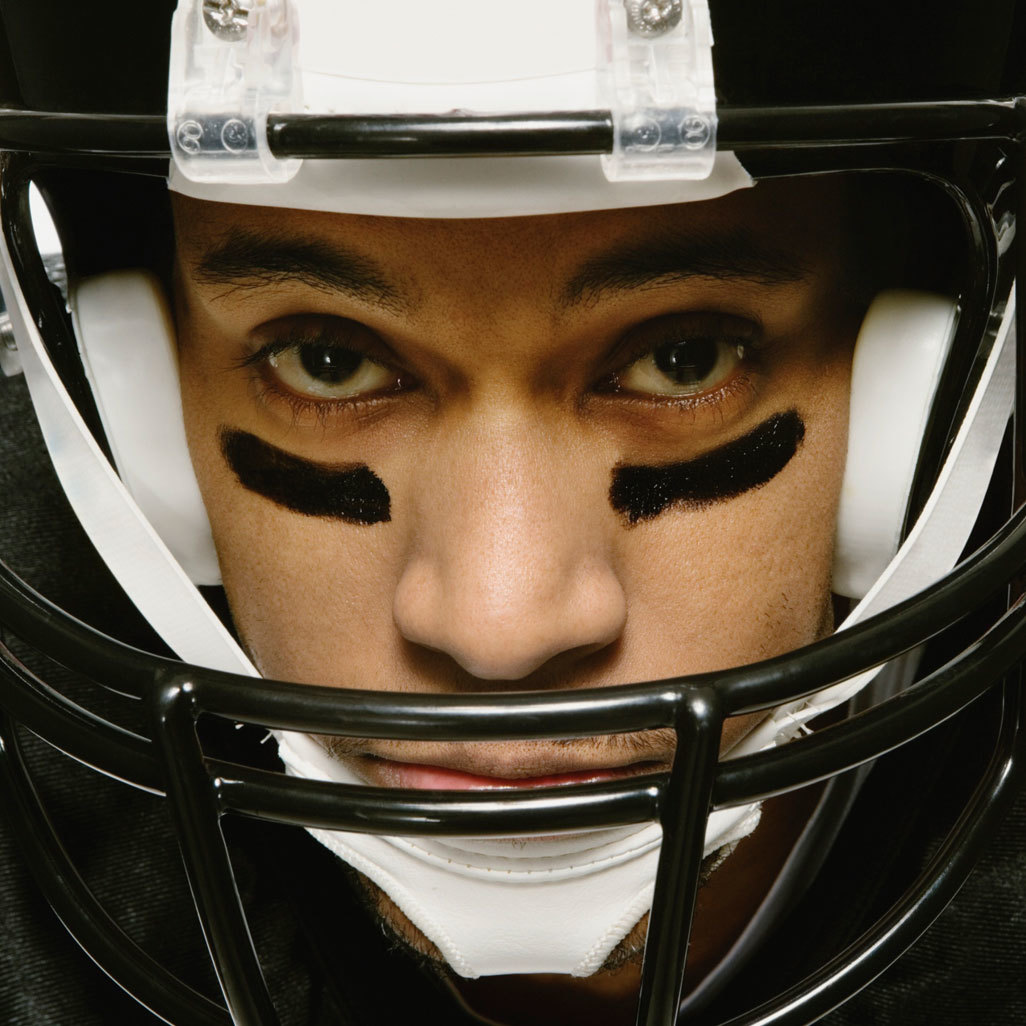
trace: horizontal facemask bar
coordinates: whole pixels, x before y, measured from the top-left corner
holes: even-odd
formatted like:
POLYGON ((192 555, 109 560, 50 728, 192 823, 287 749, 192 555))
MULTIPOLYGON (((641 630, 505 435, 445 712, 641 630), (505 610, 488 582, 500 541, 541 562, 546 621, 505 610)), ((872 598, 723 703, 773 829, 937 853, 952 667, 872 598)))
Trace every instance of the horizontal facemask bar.
MULTIPOLYGON (((613 120, 608 110, 540 114, 384 116, 269 114, 266 133, 274 157, 304 159, 449 156, 603 154, 613 150, 613 120)), ((783 147, 810 144, 845 147, 854 144, 1014 138, 1024 125, 1022 107, 1014 98, 983 101, 775 108, 718 108, 718 149, 742 152, 750 148, 783 147)), ((170 157, 165 118, 161 115, 71 114, 0 109, 0 149, 48 155, 103 155, 150 159, 170 157)))
MULTIPOLYGON (((1019 739, 1018 693, 1010 694, 1013 707, 1003 718, 1001 746, 971 803, 929 865, 905 895, 873 929, 855 943, 860 955, 853 959, 846 950, 787 993, 734 1021, 733 1026, 766 1026, 805 1017, 805 1022, 825 1013, 876 977, 945 907, 976 860, 993 824, 999 821, 1022 776, 1021 760, 1011 758, 1019 739)), ((131 942, 88 889, 44 818, 27 777, 10 723, 4 717, 0 765, 10 784, 2 792, 11 796, 5 807, 6 817, 16 825, 44 893, 66 927, 96 962, 148 1007, 172 1021, 201 1026, 231 1026, 227 1011, 185 986, 131 942)))

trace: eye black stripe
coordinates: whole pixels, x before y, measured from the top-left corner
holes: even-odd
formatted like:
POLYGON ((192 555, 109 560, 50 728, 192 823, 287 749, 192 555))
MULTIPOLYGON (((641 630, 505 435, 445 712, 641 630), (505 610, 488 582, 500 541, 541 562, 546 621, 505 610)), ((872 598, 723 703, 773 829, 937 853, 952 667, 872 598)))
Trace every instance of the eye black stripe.
POLYGON ((793 410, 774 415, 747 434, 693 460, 659 466, 618 466, 614 468, 609 495, 612 506, 630 526, 655 517, 671 507, 699 508, 712 503, 728 500, 765 484, 778 474, 793 457, 804 439, 805 425, 797 411, 793 410))
POLYGON ((222 428, 219 434, 220 448, 225 461, 244 487, 291 511, 309 516, 337 519, 350 523, 372 524, 390 521, 390 496, 385 484, 366 464, 321 465, 287 453, 249 433, 237 429, 222 428))

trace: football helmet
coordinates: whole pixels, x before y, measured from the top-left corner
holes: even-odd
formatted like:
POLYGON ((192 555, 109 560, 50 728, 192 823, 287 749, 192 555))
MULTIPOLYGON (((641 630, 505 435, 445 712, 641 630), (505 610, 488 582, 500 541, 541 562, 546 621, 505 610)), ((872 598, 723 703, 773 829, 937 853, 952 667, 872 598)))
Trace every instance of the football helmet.
POLYGON ((56 475, 94 548, 159 638, 144 652, 69 615, 0 564, 0 620, 7 634, 143 712, 138 726, 78 700, 5 643, 0 691, 4 807, 43 891, 81 947, 134 997, 172 1024, 278 1023, 239 895, 221 821, 234 815, 305 828, 385 890, 461 974, 595 971, 629 927, 650 910, 638 1019, 646 1026, 689 1020, 761 946, 836 836, 869 765, 952 719, 985 694, 996 711, 992 753, 957 819, 902 895, 852 944, 730 1021, 811 1023, 864 987, 918 937, 959 888, 1020 781, 1018 668, 1026 647, 1026 624, 1015 580, 1026 557, 1023 499, 1021 347, 1014 288, 1023 251, 1015 226, 1023 201, 1023 24, 1015 5, 994 0, 954 16, 923 5, 728 4, 702 0, 526 2, 504 11, 467 2, 347 5, 327 0, 191 0, 87 4, 4 2, 0 73, 0 281, 6 305, 4 371, 24 375, 56 475), (839 631, 795 652, 730 670, 583 690, 422 696, 261 680, 217 608, 218 566, 184 440, 172 320, 161 283, 170 243, 165 193, 264 206, 414 217, 512 216, 702 201, 775 179, 841 174, 908 199, 911 253, 930 249, 936 219, 948 225, 943 269, 931 275, 912 270, 869 305, 855 350, 849 447, 839 517, 834 589, 851 609, 839 631), (41 810, 17 726, 97 771, 168 798, 198 915, 224 997, 223 1007, 198 994, 137 946, 85 884, 41 810), (465 741, 577 738, 666 728, 677 732, 670 774, 504 793, 386 790, 345 778, 309 735, 465 741), (681 1000, 692 917, 704 863, 754 829, 761 801, 822 781, 823 793, 778 882, 723 964, 681 1000), (287 771, 226 758, 205 740, 210 722, 271 731, 287 771), (767 713, 727 761, 717 757, 725 717, 767 713), (529 838, 549 880, 527 856, 494 882, 507 838, 529 838), (510 930, 494 942, 492 916, 509 918, 510 930), (154 382, 142 401, 132 383, 141 373, 154 382))

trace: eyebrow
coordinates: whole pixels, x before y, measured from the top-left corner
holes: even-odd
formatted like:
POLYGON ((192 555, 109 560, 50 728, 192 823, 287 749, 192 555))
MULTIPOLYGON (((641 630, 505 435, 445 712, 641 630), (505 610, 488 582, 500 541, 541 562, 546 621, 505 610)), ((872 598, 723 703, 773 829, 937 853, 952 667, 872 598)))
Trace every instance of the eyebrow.
POLYGON ((802 281, 810 275, 810 268, 790 249, 776 246, 744 229, 731 232, 706 235, 688 233, 687 237, 670 232, 617 248, 584 263, 564 287, 561 300, 564 307, 596 302, 606 294, 648 288, 696 277, 724 280, 743 280, 763 285, 783 285, 802 281))
POLYGON ((193 270, 193 279, 202 284, 222 286, 230 290, 259 288, 269 285, 297 283, 322 291, 341 292, 363 302, 387 308, 396 313, 406 312, 413 305, 410 295, 389 277, 377 263, 346 246, 317 239, 238 229, 230 231, 203 253, 193 270))

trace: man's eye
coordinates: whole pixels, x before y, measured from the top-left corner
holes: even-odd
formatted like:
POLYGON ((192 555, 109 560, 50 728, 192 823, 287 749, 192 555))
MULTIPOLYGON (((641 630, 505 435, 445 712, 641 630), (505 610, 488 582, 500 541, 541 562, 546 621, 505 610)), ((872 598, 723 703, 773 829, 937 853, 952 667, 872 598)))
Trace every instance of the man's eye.
POLYGON ((289 389, 301 395, 324 399, 342 399, 371 392, 377 392, 397 384, 396 372, 353 349, 321 342, 302 342, 267 356, 267 363, 276 377, 289 389))
POLYGON ((644 394, 677 397, 693 396, 714 390, 727 381, 742 360, 744 349, 735 339, 697 336, 678 339, 660 344, 633 362, 615 376, 617 390, 644 394))

